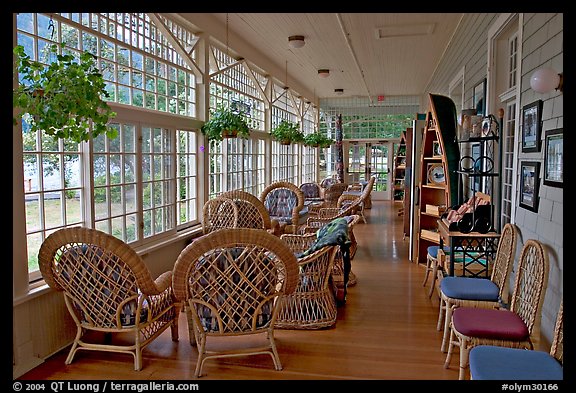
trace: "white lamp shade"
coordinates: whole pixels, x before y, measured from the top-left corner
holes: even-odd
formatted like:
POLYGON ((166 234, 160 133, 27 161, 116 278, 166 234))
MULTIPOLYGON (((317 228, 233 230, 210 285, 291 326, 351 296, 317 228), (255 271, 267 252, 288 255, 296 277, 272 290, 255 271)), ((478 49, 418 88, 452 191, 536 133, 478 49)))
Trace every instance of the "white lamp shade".
POLYGON ((554 70, 550 68, 541 68, 533 73, 530 79, 530 84, 532 89, 537 92, 542 93, 547 93, 551 92, 559 87, 560 81, 560 75, 554 70))
POLYGON ((330 71, 327 69, 319 69, 318 72, 318 76, 322 78, 326 78, 330 75, 330 71))
POLYGON ((288 38, 289 44, 292 48, 300 48, 304 46, 305 45, 305 41, 303 36, 299 35, 294 35, 296 36, 291 36, 288 38))

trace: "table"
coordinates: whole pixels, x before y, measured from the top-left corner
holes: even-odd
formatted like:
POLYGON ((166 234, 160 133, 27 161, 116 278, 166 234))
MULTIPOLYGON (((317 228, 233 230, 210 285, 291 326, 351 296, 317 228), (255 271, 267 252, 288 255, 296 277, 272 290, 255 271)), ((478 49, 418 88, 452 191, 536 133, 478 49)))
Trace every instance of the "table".
POLYGON ((450 264, 448 273, 451 277, 455 275, 455 260, 459 260, 462 265, 462 276, 479 277, 484 277, 489 278, 490 264, 494 259, 497 250, 500 234, 495 232, 489 232, 484 234, 477 232, 464 233, 459 231, 450 230, 448 222, 444 219, 437 220, 440 239, 440 248, 444 248, 444 244, 449 244, 450 250, 450 264))

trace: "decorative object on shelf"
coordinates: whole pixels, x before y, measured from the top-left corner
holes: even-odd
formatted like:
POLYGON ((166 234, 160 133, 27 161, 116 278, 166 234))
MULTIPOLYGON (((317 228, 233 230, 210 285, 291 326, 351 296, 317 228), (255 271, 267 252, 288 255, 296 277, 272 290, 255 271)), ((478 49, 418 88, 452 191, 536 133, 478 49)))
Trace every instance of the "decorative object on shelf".
POLYGON ((558 91, 563 92, 563 73, 557 73, 554 69, 550 68, 542 68, 535 71, 532 75, 530 79, 530 85, 533 90, 540 93, 549 93, 554 90, 558 91))
POLYGON ((293 142, 296 143, 305 141, 304 135, 300 129, 299 123, 295 123, 287 120, 282 120, 275 128, 271 130, 270 135, 281 144, 285 145, 289 145, 293 142))
POLYGON ((432 146, 433 157, 441 157, 442 155, 442 151, 441 146, 439 141, 433 141, 433 148, 432 146))
POLYGON ((538 211, 539 191, 539 185, 540 179, 539 174, 540 166, 540 162, 534 161, 522 161, 520 167, 520 197, 519 206, 532 211, 536 212, 538 211))
MULTIPOLYGON (((18 45, 13 50, 16 66, 15 73, 19 74, 21 83, 13 92, 13 107, 21 110, 22 120, 30 125, 30 131, 34 132, 42 130, 56 140, 60 138, 80 143, 103 134, 112 139, 117 136, 117 130, 107 124, 116 114, 103 98, 109 97, 103 77, 97 66, 96 57, 87 51, 79 54, 79 61, 71 54, 58 54, 58 48, 65 49, 65 43, 59 45, 53 43, 49 48, 49 57, 57 59, 47 66, 37 61, 32 61, 22 45, 18 45)), ((17 124, 15 117, 12 123, 17 124)))
POLYGON ((445 176, 443 165, 440 163, 428 163, 427 178, 428 184, 435 185, 444 185, 446 181, 445 176))
POLYGON ((497 118, 493 114, 489 114, 482 119, 482 126, 481 137, 498 137, 499 133, 499 123, 497 118))
POLYGON ((563 187, 563 129, 561 128, 546 131, 545 136, 545 145, 544 174, 543 181, 545 185, 555 187, 563 187))
POLYGON ((240 111, 234 111, 221 105, 219 105, 216 110, 212 111, 209 119, 201 128, 201 132, 210 140, 222 141, 223 138, 236 137, 249 138, 250 132, 244 113, 240 111))
POLYGON ((474 87, 473 96, 473 103, 476 110, 476 115, 483 116, 486 114, 486 105, 485 101, 486 91, 486 78, 485 78, 474 87))
POLYGON ((536 152, 540 151, 541 119, 543 103, 541 99, 524 106, 522 110, 522 136, 521 140, 522 152, 536 152))
POLYGON ((307 146, 325 148, 330 147, 335 141, 326 136, 327 135, 318 131, 308 134, 304 135, 304 144, 307 146))

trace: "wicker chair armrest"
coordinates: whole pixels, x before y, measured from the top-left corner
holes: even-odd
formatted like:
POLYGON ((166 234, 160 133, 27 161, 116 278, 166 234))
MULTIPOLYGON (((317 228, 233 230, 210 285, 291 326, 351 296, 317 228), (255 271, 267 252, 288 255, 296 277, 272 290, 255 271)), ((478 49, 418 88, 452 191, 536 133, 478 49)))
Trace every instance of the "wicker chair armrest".
POLYGON ((158 292, 156 293, 149 293, 149 295, 152 295, 159 294, 164 291, 172 285, 172 271, 167 271, 158 276, 154 281, 154 283, 158 292))
POLYGON ((345 194, 343 194, 338 198, 337 207, 341 207, 343 203, 344 203, 347 201, 353 202, 359 199, 359 196, 355 195, 345 194))
POLYGON ((329 208, 323 208, 319 210, 318 215, 319 218, 328 218, 332 219, 339 215, 340 213, 340 208, 331 207, 329 208))

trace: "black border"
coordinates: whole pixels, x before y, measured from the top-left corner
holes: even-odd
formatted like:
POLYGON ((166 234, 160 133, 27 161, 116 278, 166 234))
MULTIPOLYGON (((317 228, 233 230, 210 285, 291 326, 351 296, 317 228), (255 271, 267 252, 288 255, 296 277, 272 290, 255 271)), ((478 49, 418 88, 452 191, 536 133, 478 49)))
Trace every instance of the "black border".
POLYGON ((539 194, 540 182, 540 161, 520 161, 520 176, 519 199, 519 206, 534 212, 538 211, 539 194), (529 205, 522 202, 522 198, 524 186, 523 177, 523 171, 525 166, 534 166, 535 168, 534 190, 533 195, 533 204, 529 205))
MULTIPOLYGON (((563 128, 558 128, 556 129, 548 130, 545 132, 544 147, 544 164, 543 181, 544 185, 555 187, 563 188, 563 181, 547 180, 546 176, 548 172, 548 147, 549 137, 557 135, 562 135, 562 142, 564 137, 563 134, 563 128)), ((562 154, 562 161, 564 157, 562 154)))
POLYGON ((541 143, 542 117, 543 100, 538 100, 526 105, 522 109, 521 119, 522 123, 521 143, 522 153, 531 152, 539 152, 541 143), (532 147, 525 147, 525 112, 535 106, 537 111, 536 116, 536 146, 532 147))

